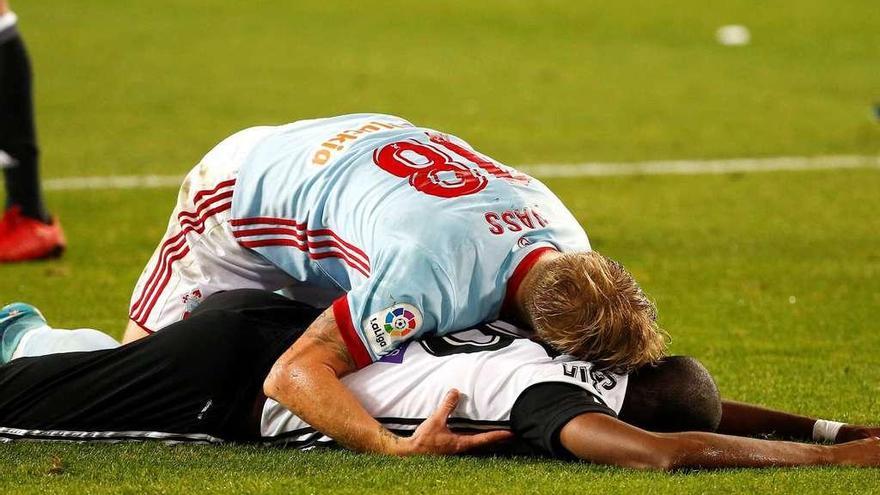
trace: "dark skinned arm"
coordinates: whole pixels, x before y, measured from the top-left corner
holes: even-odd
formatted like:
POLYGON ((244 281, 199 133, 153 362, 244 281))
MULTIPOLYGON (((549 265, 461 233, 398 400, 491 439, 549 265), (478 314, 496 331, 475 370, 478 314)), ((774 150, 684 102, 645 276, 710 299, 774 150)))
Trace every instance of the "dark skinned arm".
POLYGON ((471 435, 464 435, 451 432, 446 425, 446 419, 454 411, 459 399, 458 391, 452 389, 432 416, 421 425, 410 438, 400 437, 387 430, 370 415, 339 379, 357 369, 346 345, 330 308, 324 312, 288 350, 278 359, 264 382, 264 393, 286 407, 312 426, 351 450, 403 456, 421 454, 456 454, 508 438, 512 435, 504 430, 471 435))
POLYGON ((880 439, 872 438, 836 445, 820 445, 756 439, 709 433, 693 432, 662 434, 645 431, 601 413, 585 413, 569 421, 560 432, 560 443, 576 457, 593 463, 640 469, 672 470, 691 468, 717 469, 722 468, 753 468, 834 465, 874 467, 880 466, 880 439))
MULTIPOLYGON (((787 439, 803 441, 812 441, 813 427, 818 418, 797 415, 736 401, 722 400, 722 418, 717 433, 741 436, 770 436, 787 439)), ((840 443, 861 439, 880 436, 880 428, 855 425, 844 425, 838 433, 835 442, 840 443)))

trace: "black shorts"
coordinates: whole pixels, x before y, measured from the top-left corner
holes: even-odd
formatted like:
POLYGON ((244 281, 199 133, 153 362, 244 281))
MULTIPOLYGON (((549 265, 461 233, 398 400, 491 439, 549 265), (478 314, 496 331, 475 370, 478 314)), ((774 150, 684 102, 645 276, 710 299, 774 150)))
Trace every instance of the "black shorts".
POLYGON ((304 331, 322 311, 274 294, 256 290, 237 290, 216 294, 206 299, 189 319, 174 324, 151 336, 118 348, 98 351, 69 353, 18 359, 0 367, 0 439, 31 438, 82 440, 118 440, 144 438, 223 440, 250 440, 259 436, 259 411, 265 399, 261 385, 274 362, 304 331))

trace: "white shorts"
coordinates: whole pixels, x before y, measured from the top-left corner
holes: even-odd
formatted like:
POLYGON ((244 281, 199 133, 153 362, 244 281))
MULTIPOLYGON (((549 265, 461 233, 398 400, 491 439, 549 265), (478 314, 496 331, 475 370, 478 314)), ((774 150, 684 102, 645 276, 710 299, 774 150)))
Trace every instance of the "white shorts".
POLYGON ((294 284, 292 278, 257 254, 239 245, 233 235, 229 224, 234 186, 239 167, 258 141, 274 128, 268 127, 253 127, 239 132, 227 138, 209 152, 184 180, 165 235, 141 274, 132 295, 129 314, 130 318, 145 330, 152 333, 186 317, 203 298, 220 291, 241 288, 256 288, 274 291, 294 284))

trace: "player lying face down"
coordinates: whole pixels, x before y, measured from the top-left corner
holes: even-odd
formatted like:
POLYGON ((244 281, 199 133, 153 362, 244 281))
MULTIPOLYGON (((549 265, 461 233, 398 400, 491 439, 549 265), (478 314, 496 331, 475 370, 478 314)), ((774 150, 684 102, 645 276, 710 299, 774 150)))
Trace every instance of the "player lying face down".
POLYGON ((280 359, 266 380, 265 392, 353 450, 391 454, 454 453, 472 444, 474 438, 448 438, 419 443, 398 437, 372 419, 339 378, 389 354, 405 342, 431 335, 443 335, 503 316, 533 330, 538 337, 563 352, 574 354, 606 369, 627 370, 660 358, 666 341, 653 319, 653 307, 628 272, 592 250, 586 232, 561 201, 541 182, 481 154, 460 138, 416 125, 393 115, 356 114, 246 129, 219 143, 186 177, 166 233, 143 272, 131 299, 126 342, 182 319, 202 299, 218 291, 240 288, 287 289, 299 300, 317 307, 330 307, 280 359))
MULTIPOLYGON (((520 330, 501 321, 478 328, 412 343, 379 362, 346 377, 345 382, 381 424, 403 436, 426 431, 510 429, 517 437, 497 450, 587 461, 634 468, 741 467, 813 465, 880 466, 880 449, 879 430, 849 425, 841 427, 812 419, 721 400, 709 373, 693 358, 671 357, 626 376, 602 372, 586 362, 559 355, 547 346, 522 337, 520 330), (770 441, 707 433, 713 430, 736 435, 774 434, 807 441, 814 437, 841 442, 862 438, 869 439, 830 446, 770 441), (431 411, 450 386, 460 390, 466 398, 457 406, 448 396, 440 413, 431 411)), ((278 403, 259 394, 263 376, 277 357, 319 312, 272 294, 255 291, 236 291, 212 296, 190 319, 173 325, 153 337, 115 349, 16 359, 0 368, 0 437, 9 438, 101 440, 154 439, 218 442, 223 440, 260 441, 306 447, 331 442, 278 403)))

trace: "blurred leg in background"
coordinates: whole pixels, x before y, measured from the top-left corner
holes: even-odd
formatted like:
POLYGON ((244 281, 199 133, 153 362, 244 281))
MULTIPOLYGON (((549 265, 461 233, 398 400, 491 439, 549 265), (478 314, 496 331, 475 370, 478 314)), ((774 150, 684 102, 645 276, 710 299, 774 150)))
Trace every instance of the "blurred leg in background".
POLYGON ((59 256, 65 247, 65 239, 58 221, 50 216, 43 203, 38 174, 38 149, 35 131, 30 64, 25 46, 17 28, 17 18, 9 8, 7 0, 0 0, 0 166, 3 170, 6 189, 5 211, 0 222, 0 262, 24 261, 59 256))

